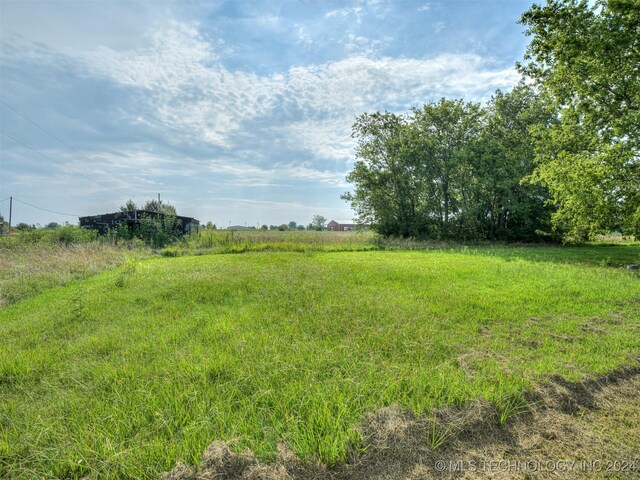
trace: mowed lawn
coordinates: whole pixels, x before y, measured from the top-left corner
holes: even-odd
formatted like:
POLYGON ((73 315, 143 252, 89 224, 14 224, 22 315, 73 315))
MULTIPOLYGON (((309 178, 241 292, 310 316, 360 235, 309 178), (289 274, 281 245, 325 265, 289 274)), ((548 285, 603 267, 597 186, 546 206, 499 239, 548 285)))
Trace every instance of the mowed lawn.
MULTIPOLYGON (((506 418, 523 391, 548 374, 560 374, 572 380, 590 377, 633 363, 640 350, 640 276, 617 266, 598 266, 597 258, 580 261, 581 249, 564 249, 572 263, 563 263, 563 249, 502 249, 411 252, 261 253, 170 258, 127 262, 123 267, 49 291, 0 310, 0 477, 156 478, 179 460, 197 464, 206 445, 217 439, 232 441, 235 449, 249 448, 265 460, 274 456, 278 439, 284 441, 304 460, 318 459, 328 464, 345 460, 347 448, 358 448, 362 441, 356 429, 366 413, 394 403, 423 414, 444 404, 462 405, 475 397, 495 402, 506 418)), ((626 256, 637 257, 638 246, 618 247, 626 256)))

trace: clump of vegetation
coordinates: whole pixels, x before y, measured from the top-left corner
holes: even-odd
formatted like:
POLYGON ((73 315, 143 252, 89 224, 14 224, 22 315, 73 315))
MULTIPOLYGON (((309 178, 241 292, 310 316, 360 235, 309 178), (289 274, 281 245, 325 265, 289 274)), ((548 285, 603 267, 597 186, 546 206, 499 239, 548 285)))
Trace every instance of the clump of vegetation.
POLYGON ((528 85, 522 84, 507 93, 498 92, 484 107, 476 103, 442 99, 413 110, 410 115, 398 115, 387 112, 360 115, 353 127, 353 136, 359 141, 356 150, 357 163, 346 179, 355 185, 354 192, 343 195, 357 213, 360 221, 369 224, 382 235, 464 241, 485 240, 534 241, 550 235, 552 209, 546 205, 549 195, 543 187, 523 183, 523 179, 534 171, 534 141, 528 129, 535 125, 546 125, 553 119, 553 111, 545 105, 528 85))
POLYGON ((82 244, 98 241, 97 231, 81 228, 77 226, 68 225, 66 226, 59 226, 56 228, 40 228, 16 229, 13 233, 0 236, 0 247, 5 249, 37 244, 44 245, 61 245, 82 244))

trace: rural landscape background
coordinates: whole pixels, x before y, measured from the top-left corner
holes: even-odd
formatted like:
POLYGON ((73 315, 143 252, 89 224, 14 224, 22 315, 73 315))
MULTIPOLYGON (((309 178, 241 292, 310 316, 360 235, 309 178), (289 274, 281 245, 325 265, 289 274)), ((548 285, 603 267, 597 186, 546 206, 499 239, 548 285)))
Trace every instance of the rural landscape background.
POLYGON ((640 474, 640 223, 640 10, 636 0, 550 1, 543 3, 471 2, 310 4, 297 2, 195 4, 42 2, 30 17, 19 2, 1 3, 0 300, 0 478, 140 478, 180 480, 227 478, 627 478, 640 474), (64 28, 84 18, 84 27, 64 28))

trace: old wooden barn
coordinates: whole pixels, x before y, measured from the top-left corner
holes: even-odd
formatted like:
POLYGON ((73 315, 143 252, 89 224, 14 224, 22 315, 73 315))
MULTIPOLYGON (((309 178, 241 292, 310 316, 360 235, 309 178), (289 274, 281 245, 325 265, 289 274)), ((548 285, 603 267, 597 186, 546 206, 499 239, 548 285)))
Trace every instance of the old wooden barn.
MULTIPOLYGON (((164 220, 166 216, 164 213, 142 210, 133 210, 129 211, 123 211, 89 216, 79 217, 81 227, 98 230, 99 234, 104 235, 110 229, 116 228, 118 225, 125 224, 129 227, 134 228, 140 224, 141 219, 146 218, 150 218, 164 220)), ((182 235, 191 232, 197 232, 199 227, 199 221, 194 218, 182 216, 174 216, 179 226, 182 235)))

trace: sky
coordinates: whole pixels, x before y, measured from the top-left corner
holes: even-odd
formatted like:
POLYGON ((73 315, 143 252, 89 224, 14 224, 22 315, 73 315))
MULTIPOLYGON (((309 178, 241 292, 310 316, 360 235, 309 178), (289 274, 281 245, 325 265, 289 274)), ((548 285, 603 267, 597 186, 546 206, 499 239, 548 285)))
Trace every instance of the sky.
POLYGON ((9 202, 3 199, 14 196, 12 224, 77 223, 77 216, 114 212, 130 198, 140 205, 159 194, 181 214, 224 227, 231 225, 276 225, 293 221, 306 225, 316 213, 342 222, 352 220, 354 213, 339 196, 351 188, 345 179, 355 160, 351 128, 357 115, 386 110, 399 113, 443 97, 485 102, 497 89, 509 90, 520 78, 514 67, 529 43, 518 20, 531 0, 367 1, 272 0, 268 1, 46 1, 0 1, 0 214, 8 218, 9 202))

